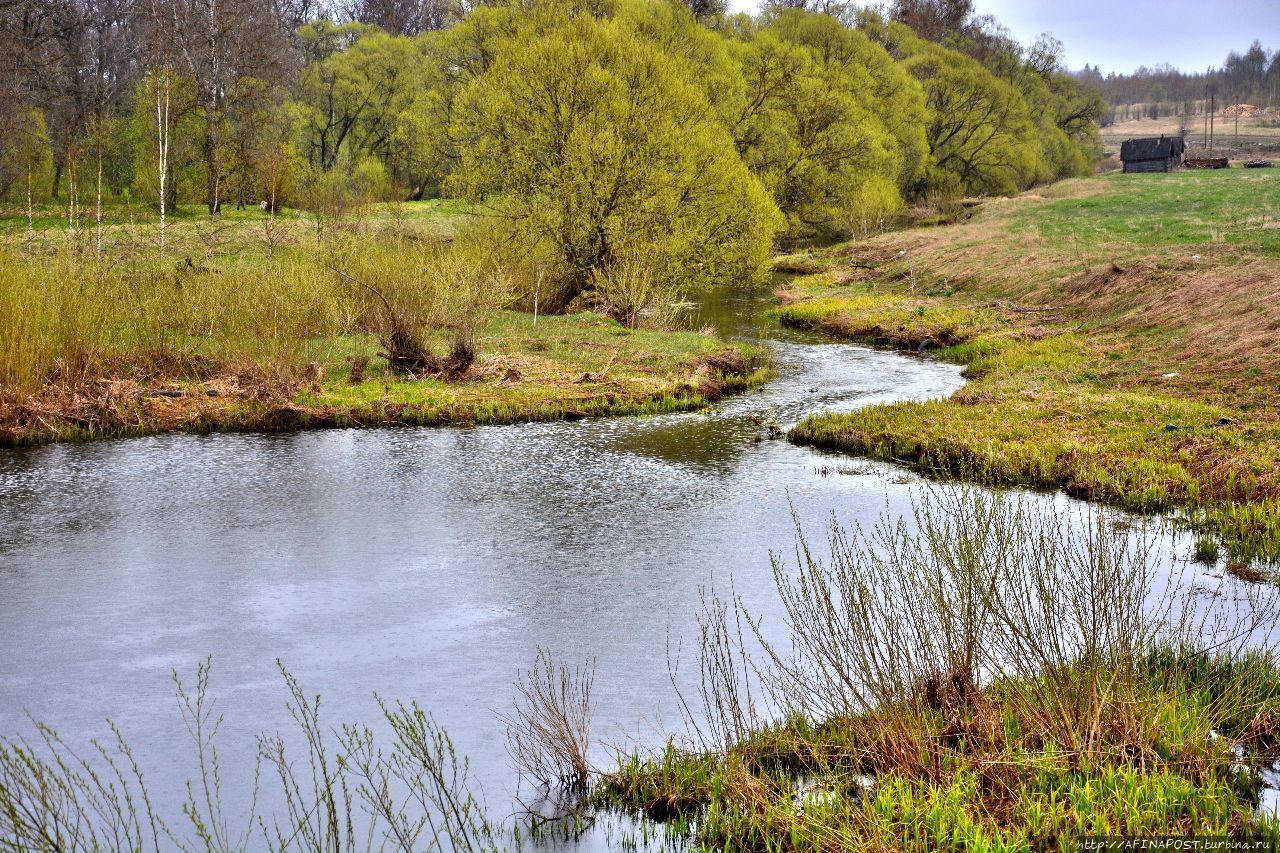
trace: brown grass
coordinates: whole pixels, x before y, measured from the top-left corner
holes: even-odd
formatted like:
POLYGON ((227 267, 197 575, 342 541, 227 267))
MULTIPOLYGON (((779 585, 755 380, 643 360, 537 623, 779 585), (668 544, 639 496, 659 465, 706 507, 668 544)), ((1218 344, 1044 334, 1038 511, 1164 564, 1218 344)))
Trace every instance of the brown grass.
MULTIPOLYGON (((1094 334, 1114 335, 1110 342, 1151 366, 1139 380, 1165 389, 1181 387, 1192 393, 1225 393, 1234 401, 1259 402, 1257 393, 1238 380, 1247 369, 1273 376, 1280 372, 1280 257, 1248 252, 1223 244, 1151 251, 1120 242, 1099 242, 1083 247, 1011 233, 1008 210, 1039 204, 1044 199, 1034 195, 990 202, 982 217, 943 229, 928 229, 888 234, 858 244, 836 261, 828 275, 833 284, 874 283, 875 289, 910 287, 902 258, 911 256, 916 270, 927 270, 928 287, 915 283, 918 294, 951 288, 966 305, 977 302, 996 308, 1016 306, 1002 317, 1019 328, 1047 318, 1058 329, 1084 328, 1094 334), (1181 374, 1174 383, 1160 378, 1171 371, 1181 374)), ((1052 187, 1055 198, 1089 198, 1106 185, 1095 178, 1052 187)), ((865 332, 861 324, 834 317, 824 322, 830 332, 857 336, 865 332)), ((784 303, 815 294, 793 290, 782 294, 784 303)), ((912 345, 919 342, 884 336, 886 343, 912 345)))
POLYGON ((166 365, 160 362, 127 378, 104 378, 96 371, 73 381, 50 382, 33 392, 0 393, 0 447, 92 438, 139 436, 166 432, 269 431, 355 426, 499 423, 652 412, 697 408, 767 376, 760 354, 726 347, 695 355, 655 354, 625 343, 614 346, 605 369, 582 370, 582 362, 524 352, 487 352, 458 372, 434 378, 395 375, 386 365, 370 366, 367 356, 353 356, 347 369, 335 366, 326 377, 324 366, 314 362, 304 371, 251 364, 166 365))

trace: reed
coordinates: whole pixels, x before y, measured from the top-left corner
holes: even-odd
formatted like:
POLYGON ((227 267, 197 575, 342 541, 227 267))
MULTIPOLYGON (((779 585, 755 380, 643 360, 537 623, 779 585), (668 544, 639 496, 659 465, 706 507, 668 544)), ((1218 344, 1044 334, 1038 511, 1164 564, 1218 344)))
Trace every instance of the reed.
POLYGON ((473 348, 476 333, 509 298, 502 267, 467 245, 455 248, 437 239, 374 233, 357 237, 340 232, 323 241, 306 241, 278 248, 267 256, 251 254, 197 260, 189 256, 175 263, 149 254, 116 262, 88 260, 67 255, 30 259, 8 254, 0 256, 0 301, 8 308, 0 317, 0 387, 29 393, 48 384, 153 373, 164 365, 186 375, 196 363, 207 370, 250 363, 303 373, 309 360, 333 358, 337 338, 358 334, 423 336, 440 329, 455 334, 455 349, 473 348))
POLYGON ((35 740, 0 738, 0 850, 315 850, 344 851, 361 849, 487 851, 501 850, 495 826, 471 786, 468 761, 457 754, 447 732, 417 704, 379 702, 392 739, 386 748, 367 725, 345 725, 333 730, 322 721, 320 697, 309 695, 281 664, 289 711, 296 725, 292 738, 266 734, 259 739, 259 759, 252 778, 231 780, 254 794, 248 814, 229 816, 223 806, 224 778, 217 751, 217 734, 222 722, 210 693, 210 662, 200 665, 191 689, 174 673, 179 708, 194 746, 194 778, 188 782, 180 815, 162 816, 155 807, 140 760, 119 729, 84 753, 65 742, 51 727, 40 725, 35 740), (258 801, 273 779, 282 810, 271 814, 259 813, 258 801))
POLYGON ((500 718, 506 723, 508 750, 520 774, 529 776, 547 792, 556 789, 568 793, 580 793, 586 790, 591 774, 590 758, 591 736, 591 693, 595 669, 593 661, 574 667, 555 661, 547 650, 540 648, 533 666, 517 678, 512 710, 500 718))
MULTIPOLYGON (((1157 570, 1143 533, 1117 533, 1102 511, 1033 508, 1012 496, 962 489, 922 495, 909 518, 885 518, 871 528, 849 530, 831 522, 826 549, 815 548, 798 523, 794 559, 774 558, 775 578, 788 632, 781 644, 768 641, 756 616, 740 612, 757 629, 732 649, 733 659, 745 656, 773 718, 723 742, 623 755, 598 788, 598 801, 676 823, 705 847, 824 850, 842 847, 910 849, 1058 849, 1085 834, 1231 833, 1234 837, 1276 838, 1276 824, 1251 811, 1259 782, 1249 764, 1276 755, 1280 678, 1275 656, 1276 590, 1232 581, 1222 597, 1197 597, 1177 571, 1157 570)), ((724 627, 733 623, 721 604, 709 609, 712 631, 702 631, 706 659, 724 660, 724 627)), ((704 708, 722 709, 723 675, 704 682, 704 708)), ((731 703, 710 730, 736 733, 736 713, 731 703)))

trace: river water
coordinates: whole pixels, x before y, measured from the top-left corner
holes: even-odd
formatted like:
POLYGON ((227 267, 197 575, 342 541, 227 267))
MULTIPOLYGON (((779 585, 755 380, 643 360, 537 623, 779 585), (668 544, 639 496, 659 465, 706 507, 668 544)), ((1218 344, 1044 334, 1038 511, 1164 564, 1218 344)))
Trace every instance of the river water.
MULTIPOLYGON (((476 428, 341 430, 279 435, 179 435, 0 452, 0 735, 31 735, 33 718, 50 722, 73 745, 107 733, 104 718, 114 719, 138 751, 156 800, 171 814, 193 765, 193 751, 173 702, 171 670, 190 676, 211 655, 228 811, 246 811, 257 734, 290 729, 277 657, 322 701, 328 723, 376 719, 375 691, 388 699, 415 698, 443 724, 470 759, 489 806, 499 817, 511 811, 512 768, 496 712, 509 707, 513 679, 543 645, 560 659, 596 659, 595 732, 602 741, 656 743, 680 720, 669 677, 668 650, 695 640, 699 587, 733 585, 749 606, 777 624, 769 552, 792 548, 791 506, 816 534, 831 516, 852 524, 907 510, 923 483, 900 468, 863 464, 844 474, 851 461, 767 438, 767 423, 786 428, 814 411, 948 395, 962 384, 959 368, 937 361, 822 341, 770 327, 761 317, 761 297, 741 296, 708 308, 706 319, 739 336, 769 339, 781 374, 759 391, 732 398, 708 413, 476 428)), ((598 831, 580 841, 583 848, 608 847, 611 840, 598 831)), ((1161 558, 1172 561, 1182 546, 1168 538, 1161 558)))

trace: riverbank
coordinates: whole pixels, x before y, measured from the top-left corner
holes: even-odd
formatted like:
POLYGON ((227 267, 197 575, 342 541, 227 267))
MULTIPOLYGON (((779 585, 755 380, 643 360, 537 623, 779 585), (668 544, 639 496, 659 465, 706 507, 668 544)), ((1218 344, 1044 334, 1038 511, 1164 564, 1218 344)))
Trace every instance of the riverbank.
POLYGON ((635 331, 592 313, 537 318, 518 312, 502 312, 491 321, 481 338, 475 362, 458 378, 393 374, 371 335, 326 341, 329 359, 309 362, 307 371, 270 373, 252 362, 236 367, 220 364, 197 370, 120 371, 75 384, 52 383, 32 393, 0 399, 0 447, 148 435, 166 432, 279 431, 335 427, 470 425, 577 419, 595 416, 640 415, 701 409, 724 396, 759 386, 772 374, 766 349, 742 344, 727 344, 703 333, 635 331))
MULTIPOLYGON (((596 801, 665 822, 674 836, 693 838, 702 849, 966 851, 981 850, 1074 850, 1084 837, 1212 836, 1264 842, 1270 850, 1280 841, 1274 817, 1257 813, 1260 776, 1239 766, 1233 747, 1261 760, 1274 754, 1274 691, 1280 675, 1263 659, 1204 660, 1165 649, 1144 658, 1133 682, 1099 720, 1077 719, 1079 739, 1100 738, 1090 751, 1046 733, 1044 721, 1079 710, 1047 683, 1012 681, 966 695, 947 683, 932 702, 908 703, 858 715, 813 720, 802 716, 759 728, 723 751, 670 749, 656 756, 629 755, 601 781, 596 801), (1255 716, 1258 704, 1272 706, 1255 716)), ((1080 662, 1070 671, 1055 674, 1066 683, 1098 683, 1080 662)))
POLYGON ((987 201, 968 221, 946 227, 903 231, 815 252, 805 260, 812 271, 782 292, 781 322, 875 345, 927 351, 967 366, 968 385, 949 400, 867 407, 854 413, 811 416, 790 433, 795 442, 915 465, 926 471, 993 484, 1052 488, 1138 512, 1176 511, 1206 538, 1196 553, 1212 562, 1223 545, 1228 569, 1250 574, 1249 561, 1280 561, 1280 345, 1280 178, 1247 170, 1156 175, 1117 175, 1069 181, 1012 199, 987 201))
POLYGON ((1226 578, 1207 590, 1202 572, 1156 566, 1140 538, 1119 534, 1103 513, 974 489, 936 489, 924 493, 906 522, 886 517, 879 526, 842 527, 833 519, 823 543, 799 530, 793 557, 773 557, 774 581, 786 616, 768 627, 739 601, 702 601, 697 687, 681 696, 687 732, 658 753, 624 752, 593 793, 598 804, 648 816, 703 849, 964 851, 979 850, 1071 851, 1087 838, 1222 837, 1278 844, 1280 824, 1262 796, 1263 773, 1280 754, 1280 674, 1275 659, 1276 588, 1226 578))
POLYGON ((0 314, 0 447, 166 432, 271 431, 353 426, 494 424, 692 410, 762 383, 770 374, 766 349, 721 341, 709 332, 679 331, 681 316, 633 329, 607 316, 603 306, 581 304, 567 315, 537 316, 538 271, 501 257, 486 233, 465 225, 465 212, 440 201, 393 206, 340 220, 231 210, 217 223, 185 210, 169 224, 163 250, 154 221, 120 223, 127 212, 111 208, 99 251, 96 230, 82 228, 73 234, 45 215, 28 234, 25 217, 0 220, 0 303, 12 308, 0 314))

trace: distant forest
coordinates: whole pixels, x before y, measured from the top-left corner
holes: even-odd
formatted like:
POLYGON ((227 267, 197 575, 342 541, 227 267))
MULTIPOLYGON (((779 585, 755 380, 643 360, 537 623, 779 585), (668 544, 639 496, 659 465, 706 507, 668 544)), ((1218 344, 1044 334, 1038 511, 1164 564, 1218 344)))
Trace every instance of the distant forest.
POLYGON ((1104 125, 1137 118, 1158 118, 1202 113, 1211 94, 1218 110, 1239 103, 1270 110, 1280 109, 1280 50, 1268 50, 1256 39, 1244 53, 1231 51, 1221 67, 1195 73, 1184 72, 1166 63, 1152 68, 1140 67, 1131 74, 1109 74, 1104 77, 1097 68, 1087 66, 1076 75, 1084 83, 1101 92, 1108 105, 1104 125))

